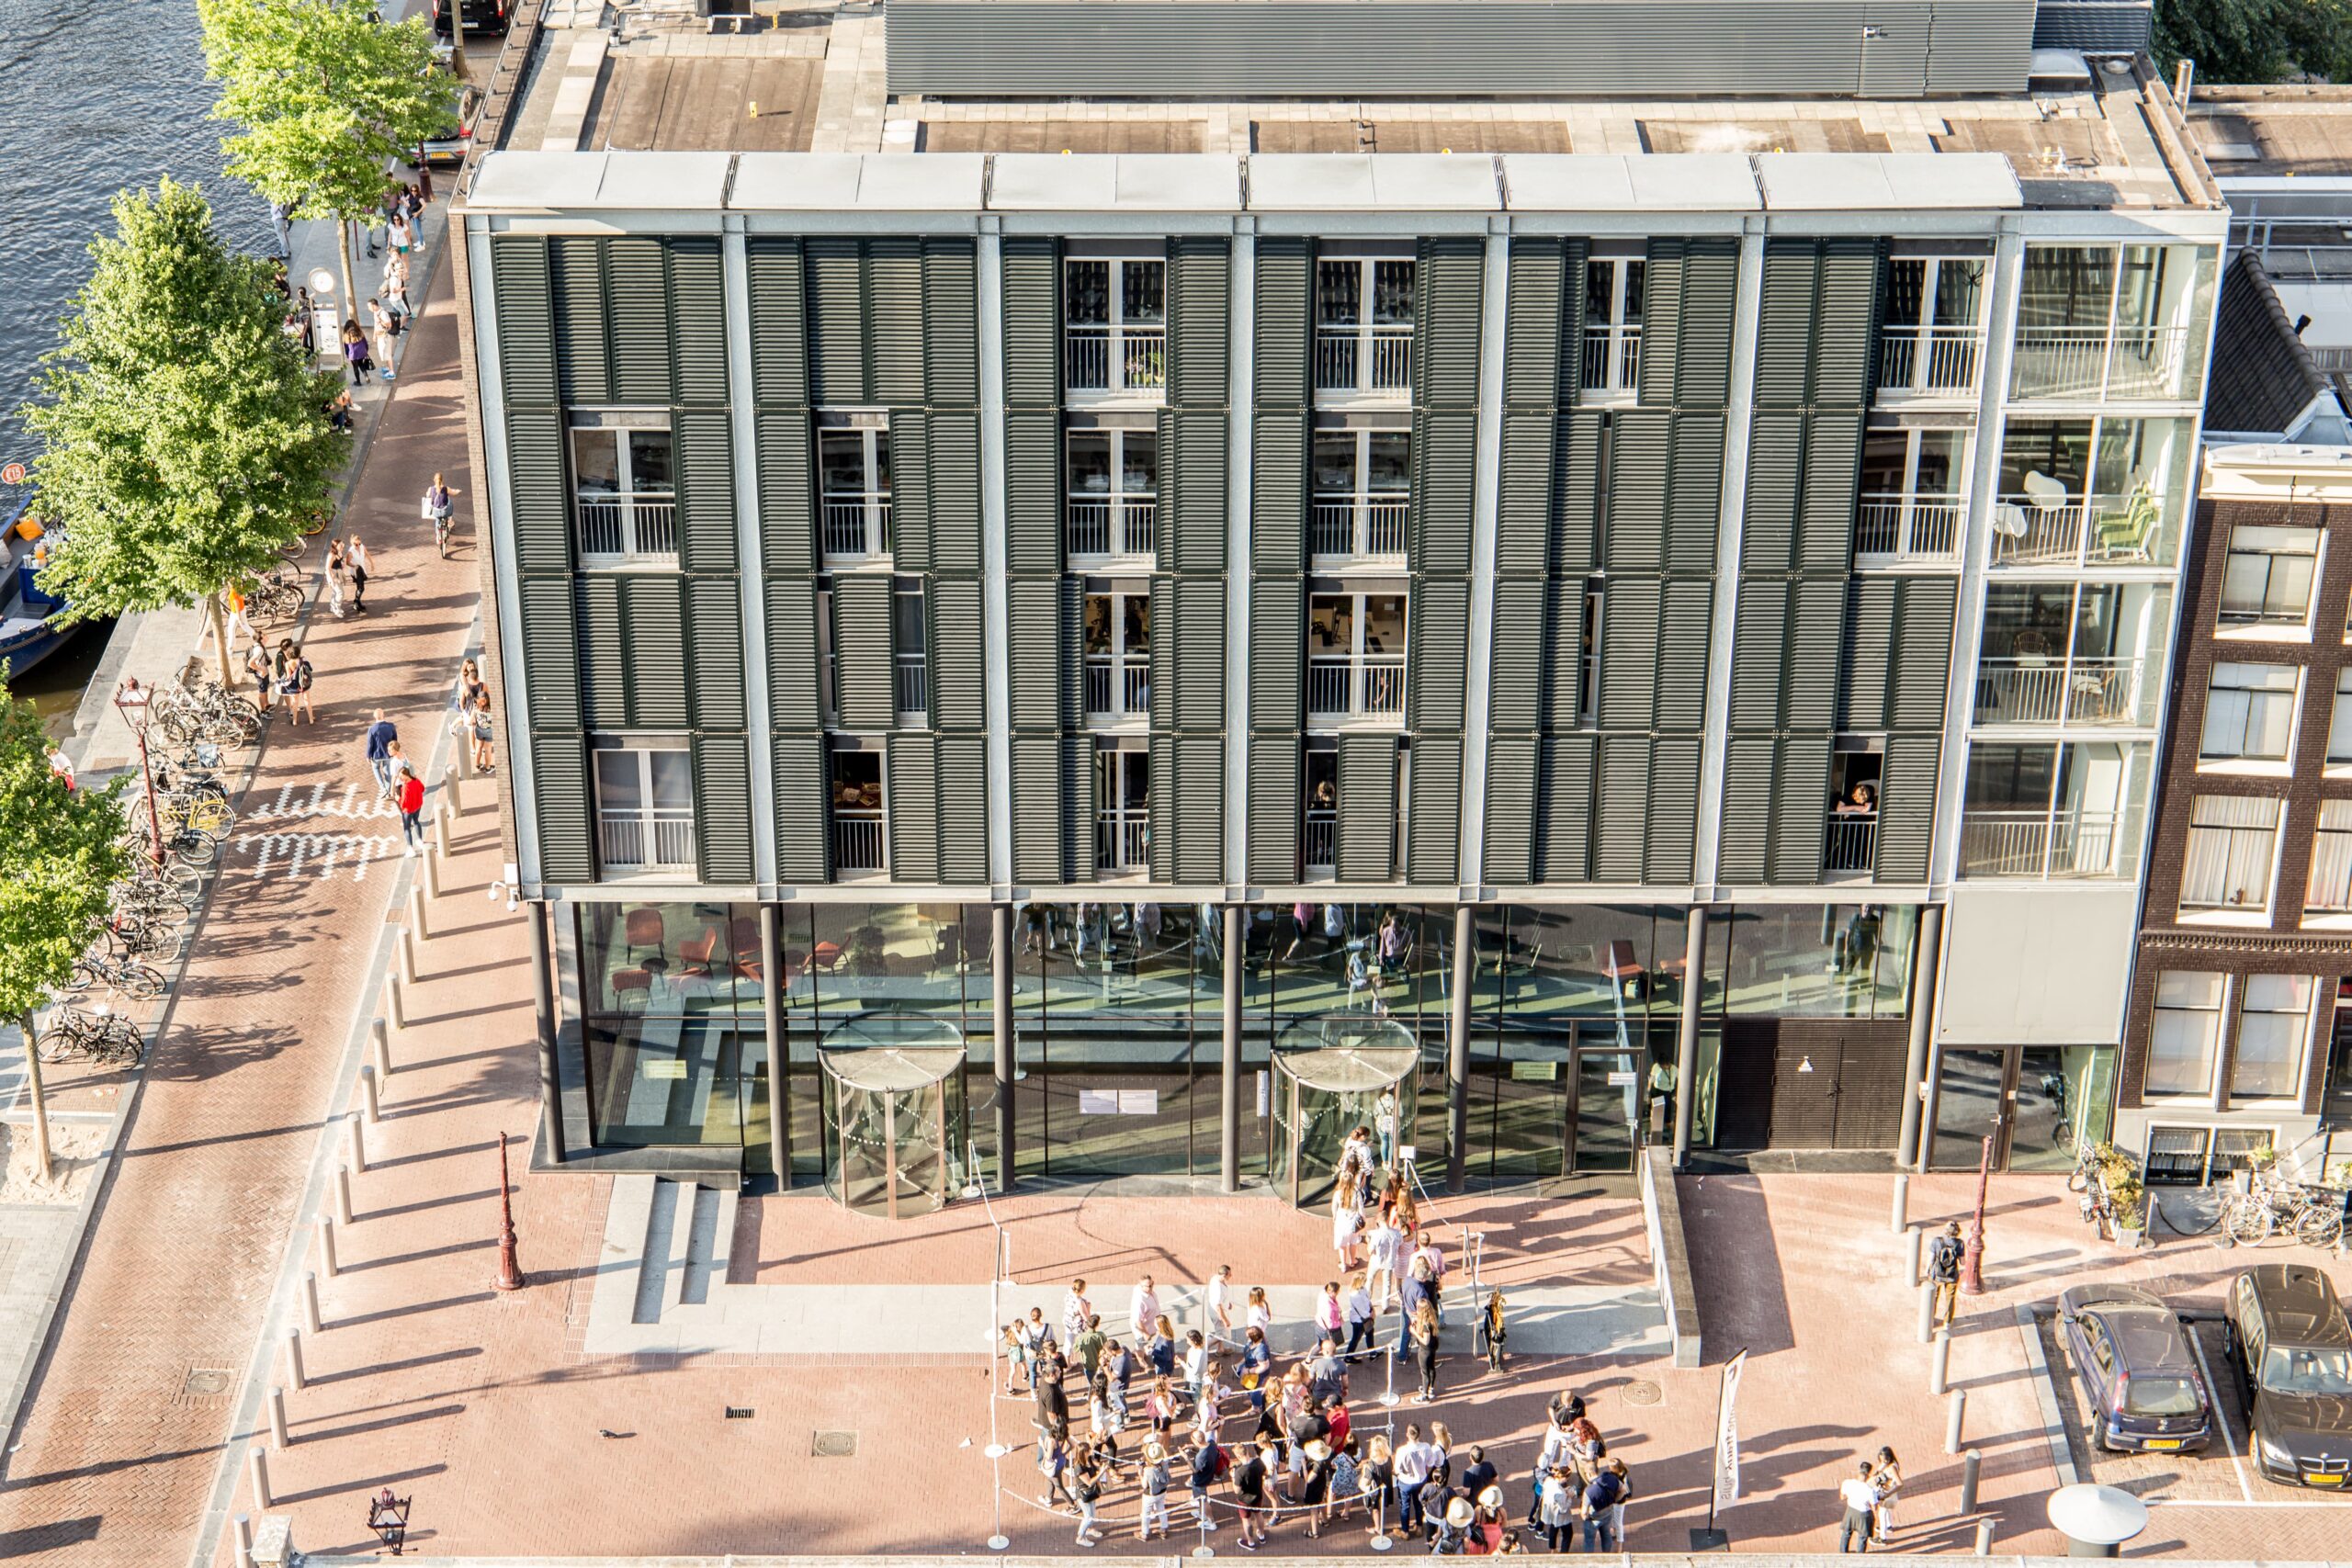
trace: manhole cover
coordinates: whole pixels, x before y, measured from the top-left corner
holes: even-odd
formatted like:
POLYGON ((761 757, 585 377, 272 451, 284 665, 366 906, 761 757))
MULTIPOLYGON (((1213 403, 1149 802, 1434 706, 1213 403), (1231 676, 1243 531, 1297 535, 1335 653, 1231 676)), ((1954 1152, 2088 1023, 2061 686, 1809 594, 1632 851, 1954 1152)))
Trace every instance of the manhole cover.
POLYGON ((1662 1390, 1657 1382, 1646 1381, 1637 1381, 1628 1384, 1623 1391, 1622 1397, 1624 1403, 1634 1405, 1652 1405, 1660 1403, 1662 1396, 1662 1390))
POLYGON ((814 1433, 812 1453, 814 1457, 839 1458, 854 1456, 857 1450, 857 1432, 842 1430, 825 1431, 821 1430, 814 1433))
POLYGON ((229 1393, 233 1382, 233 1374, 230 1370, 197 1368, 188 1371, 184 1380, 182 1396, 187 1398, 219 1397, 229 1393))

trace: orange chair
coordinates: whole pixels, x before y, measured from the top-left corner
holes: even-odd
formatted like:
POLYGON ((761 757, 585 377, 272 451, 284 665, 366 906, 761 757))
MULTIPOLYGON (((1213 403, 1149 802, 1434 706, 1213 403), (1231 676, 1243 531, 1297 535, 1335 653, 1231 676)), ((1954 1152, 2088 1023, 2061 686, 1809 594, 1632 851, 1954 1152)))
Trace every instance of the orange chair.
POLYGON ((707 926, 700 935, 684 940, 681 944, 682 975, 697 975, 707 976, 712 974, 716 954, 721 937, 721 931, 716 926, 707 926))
POLYGON ((661 912, 650 906, 641 906, 628 911, 625 921, 625 939, 626 957, 633 961, 648 952, 657 957, 666 957, 666 933, 661 912))
POLYGON ((637 1008, 641 1010, 650 997, 652 976, 650 971, 641 968, 628 968, 614 972, 611 982, 616 1006, 626 1010, 633 998, 637 1008))

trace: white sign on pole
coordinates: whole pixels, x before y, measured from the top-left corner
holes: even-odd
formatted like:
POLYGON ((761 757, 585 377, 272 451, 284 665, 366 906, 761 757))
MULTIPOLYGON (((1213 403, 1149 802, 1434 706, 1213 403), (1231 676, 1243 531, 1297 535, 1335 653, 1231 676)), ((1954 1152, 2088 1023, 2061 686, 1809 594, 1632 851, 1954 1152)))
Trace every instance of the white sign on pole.
POLYGON ((1747 1354, 1745 1348, 1726 1363, 1723 1374, 1715 1448, 1714 1506, 1720 1507, 1739 1500, 1739 1446, 1736 1410, 1736 1396, 1747 1354))

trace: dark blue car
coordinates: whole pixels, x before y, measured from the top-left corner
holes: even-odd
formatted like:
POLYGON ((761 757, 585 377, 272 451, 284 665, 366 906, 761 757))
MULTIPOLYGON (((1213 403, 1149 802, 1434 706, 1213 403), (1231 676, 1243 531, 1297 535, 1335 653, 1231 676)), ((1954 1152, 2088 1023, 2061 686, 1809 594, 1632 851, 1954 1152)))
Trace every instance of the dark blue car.
POLYGON ((2094 1437, 2102 1448, 2126 1451, 2200 1450, 2211 1438, 2211 1400, 2186 1331, 2177 1314, 2156 1295, 2129 1285, 2075 1286, 2059 1297, 2059 1332, 2093 1406, 2094 1437))

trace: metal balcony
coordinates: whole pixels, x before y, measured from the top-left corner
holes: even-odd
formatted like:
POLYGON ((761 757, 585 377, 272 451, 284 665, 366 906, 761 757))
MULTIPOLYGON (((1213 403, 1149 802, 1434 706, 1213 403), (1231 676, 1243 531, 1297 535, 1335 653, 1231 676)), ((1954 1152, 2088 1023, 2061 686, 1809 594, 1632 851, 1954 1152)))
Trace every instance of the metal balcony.
POLYGON ((1401 558, 1405 555, 1408 503, 1404 494, 1393 492, 1359 499, 1351 496, 1317 497, 1314 503, 1312 552, 1317 558, 1401 558))
POLYGON ((1108 558, 1114 556, 1150 558, 1154 552, 1153 536, 1156 519, 1156 498, 1124 496, 1114 498, 1072 499, 1067 502, 1065 547, 1069 557, 1108 558))
POLYGON ((1165 390, 1167 378, 1166 330, 1164 326, 1130 326, 1121 327, 1069 325, 1065 328, 1065 387, 1068 391, 1114 393, 1165 390))
POLYGON ((1925 326, 1889 326, 1882 330, 1876 387, 1881 393, 1928 397, 1972 394, 1976 387, 1981 352, 1981 334, 1975 327, 1925 326))
POLYGON ((677 550, 674 495, 663 494, 651 496, 613 495, 579 498, 574 502, 580 556, 625 559, 675 558, 677 550))
POLYGON ((692 811, 603 809, 598 812, 599 859, 602 866, 608 871, 672 870, 694 871, 697 863, 692 811))
POLYGON ((1957 496, 1904 496, 1897 493, 1861 496, 1858 509, 1855 549, 1858 558, 1876 558, 1877 561, 1954 561, 1967 508, 1964 498, 1957 496))
POLYGON ((1984 879, 2050 879, 2104 878, 2115 874, 2120 822, 2116 812, 2096 812, 2053 819, 2042 811, 1970 811, 1963 817, 1959 865, 1962 877, 1984 879))

